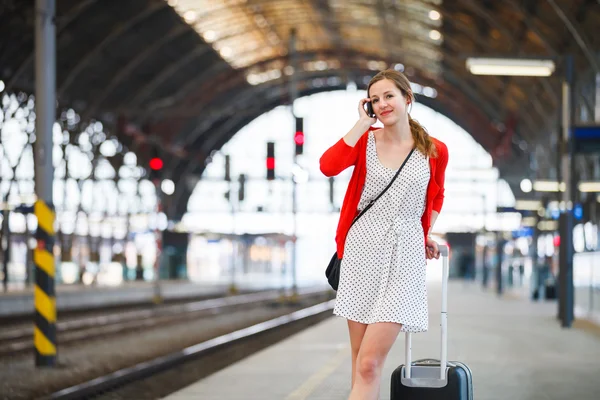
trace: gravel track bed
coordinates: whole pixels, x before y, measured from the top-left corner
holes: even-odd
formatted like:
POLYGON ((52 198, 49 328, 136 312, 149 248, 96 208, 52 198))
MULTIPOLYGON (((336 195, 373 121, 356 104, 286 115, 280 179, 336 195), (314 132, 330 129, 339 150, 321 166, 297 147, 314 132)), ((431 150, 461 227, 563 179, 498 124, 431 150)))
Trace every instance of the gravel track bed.
MULTIPOLYGON (((260 337, 234 344, 208 355, 173 368, 167 371, 128 385, 104 395, 94 397, 93 400, 151 400, 163 398, 198 381, 203 378, 228 366, 285 338, 325 319, 331 317, 331 313, 325 313, 316 317, 312 317, 307 321, 299 321, 271 332, 261 334, 260 337)), ((303 308, 312 305, 308 303, 298 308, 303 308)), ((290 307, 289 312, 295 311, 290 307)))
MULTIPOLYGON (((58 348, 58 367, 51 369, 35 368, 33 354, 11 356, 0 359, 0 399, 32 399, 94 378, 137 363, 149 360, 220 335, 252 325, 293 311, 306 306, 304 301, 302 306, 291 307, 287 306, 260 306, 250 305, 251 311, 244 309, 231 310, 225 313, 136 332, 129 332, 118 337, 101 338, 58 348)), ((310 305, 326 300, 326 295, 311 297, 310 305)))

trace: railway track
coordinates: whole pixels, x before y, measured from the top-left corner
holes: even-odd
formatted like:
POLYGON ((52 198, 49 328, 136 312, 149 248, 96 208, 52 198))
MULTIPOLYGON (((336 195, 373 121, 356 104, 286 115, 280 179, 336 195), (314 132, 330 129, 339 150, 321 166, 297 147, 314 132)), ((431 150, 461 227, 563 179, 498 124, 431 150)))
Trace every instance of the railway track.
POLYGON ((165 396, 234 362, 330 316, 334 305, 334 300, 329 300, 269 320, 210 339, 183 349, 109 374, 83 383, 60 390, 44 398, 48 400, 98 399, 155 398, 165 396))
MULTIPOLYGON (((94 338, 98 338, 175 323, 192 318, 200 318, 234 308, 245 307, 255 307, 264 303, 270 303, 277 302, 283 293, 274 290, 247 294, 209 299, 180 304, 164 305, 146 309, 128 311, 88 317, 77 318, 57 323, 57 339, 59 346, 69 345, 94 338)), ((0 357, 14 355, 33 351, 32 328, 30 326, 5 329, 0 332, 0 357)), ((315 294, 322 291, 322 289, 304 289, 299 292, 300 296, 315 294)))

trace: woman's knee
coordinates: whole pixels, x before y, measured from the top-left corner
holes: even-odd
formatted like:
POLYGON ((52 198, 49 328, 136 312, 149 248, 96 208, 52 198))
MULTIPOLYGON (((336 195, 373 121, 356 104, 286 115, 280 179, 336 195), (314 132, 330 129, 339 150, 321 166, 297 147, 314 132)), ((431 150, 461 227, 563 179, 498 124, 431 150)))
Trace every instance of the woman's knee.
POLYGON ((367 383, 373 382, 378 376, 380 372, 381 362, 377 357, 371 356, 359 356, 357 360, 357 373, 361 378, 361 379, 367 383))

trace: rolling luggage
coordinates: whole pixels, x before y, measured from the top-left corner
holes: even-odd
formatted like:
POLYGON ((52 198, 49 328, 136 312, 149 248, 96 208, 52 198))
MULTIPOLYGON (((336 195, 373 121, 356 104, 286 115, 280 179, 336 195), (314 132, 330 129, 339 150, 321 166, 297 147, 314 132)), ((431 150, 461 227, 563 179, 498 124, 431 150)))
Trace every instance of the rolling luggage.
POLYGON ((438 246, 443 260, 441 326, 441 355, 439 360, 431 359, 422 359, 411 362, 411 333, 405 333, 405 363, 393 371, 391 381, 391 400, 473 400, 473 389, 472 376, 469 367, 461 362, 447 362, 447 313, 448 267, 449 250, 447 246, 438 246))

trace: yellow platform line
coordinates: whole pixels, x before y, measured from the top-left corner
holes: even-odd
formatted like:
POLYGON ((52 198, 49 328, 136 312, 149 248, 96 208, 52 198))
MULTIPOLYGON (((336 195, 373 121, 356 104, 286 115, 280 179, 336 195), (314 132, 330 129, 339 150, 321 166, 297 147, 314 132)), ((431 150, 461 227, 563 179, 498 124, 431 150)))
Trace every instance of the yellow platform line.
POLYGON ((320 369, 311 376, 293 392, 288 395, 285 400, 304 400, 314 392, 321 383, 331 375, 334 371, 338 369, 341 365, 350 355, 350 347, 347 345, 342 348, 320 369))

